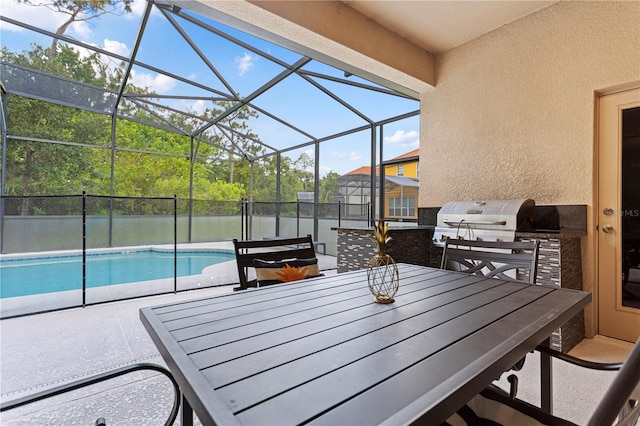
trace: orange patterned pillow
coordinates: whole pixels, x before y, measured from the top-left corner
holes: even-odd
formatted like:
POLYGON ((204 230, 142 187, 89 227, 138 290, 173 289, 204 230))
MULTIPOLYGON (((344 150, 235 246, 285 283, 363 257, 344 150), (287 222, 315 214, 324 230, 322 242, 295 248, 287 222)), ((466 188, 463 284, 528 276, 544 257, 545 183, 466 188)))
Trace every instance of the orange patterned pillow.
POLYGON ((265 285, 283 282, 290 282, 320 276, 318 266, 317 258, 309 259, 294 259, 283 261, 267 261, 259 259, 255 259, 253 263, 256 269, 256 273, 257 279, 260 285, 265 285))

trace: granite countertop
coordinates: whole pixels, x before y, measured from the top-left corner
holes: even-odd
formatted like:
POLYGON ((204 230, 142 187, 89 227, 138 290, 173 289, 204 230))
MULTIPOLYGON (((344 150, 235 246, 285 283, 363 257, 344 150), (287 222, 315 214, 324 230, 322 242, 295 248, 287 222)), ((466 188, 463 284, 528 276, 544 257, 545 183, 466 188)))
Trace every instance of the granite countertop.
POLYGON ((586 236, 587 234, 586 230, 580 229, 576 229, 564 228, 566 229, 554 230, 537 230, 525 232, 516 232, 516 236, 520 237, 531 238, 573 238, 586 236))
MULTIPOLYGON (((395 227, 391 225, 389 227, 389 231, 410 231, 430 229, 435 229, 435 226, 425 225, 416 226, 400 227, 395 227)), ((332 227, 331 230, 354 231, 373 231, 373 227, 366 227, 364 226, 360 227, 354 226, 352 227, 332 227)))
MULTIPOLYGON (((583 229, 564 228, 559 230, 538 230, 522 232, 516 232, 516 236, 528 238, 574 238, 586 236, 587 232, 583 229)), ((432 225, 419 225, 421 226, 403 227, 396 227, 390 226, 389 230, 393 232, 424 230, 431 230, 436 228, 432 225)), ((373 232, 373 228, 364 226, 360 227, 354 226, 352 227, 332 227, 331 230, 344 231, 369 231, 373 232)))

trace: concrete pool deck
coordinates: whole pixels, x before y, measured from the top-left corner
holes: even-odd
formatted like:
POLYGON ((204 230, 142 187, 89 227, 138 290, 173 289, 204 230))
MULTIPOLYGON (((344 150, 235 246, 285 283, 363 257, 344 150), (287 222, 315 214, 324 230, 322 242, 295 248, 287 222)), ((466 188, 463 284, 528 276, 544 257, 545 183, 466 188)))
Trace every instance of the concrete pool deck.
MULTIPOLYGON (((141 362, 165 365, 139 318, 139 308, 183 300, 229 294, 237 284, 233 284, 101 304, 0 320, 0 401, 12 400, 120 367, 141 362)), ((98 417, 104 417, 109 425, 162 425, 167 418, 172 402, 172 389, 167 379, 154 372, 136 372, 109 381, 0 414, 0 422, 3 426, 32 425, 93 425, 98 417)), ((236 264, 232 260, 207 268, 207 274, 214 274, 221 283, 238 283, 236 264)), ((318 255, 319 266, 325 275, 335 274, 336 257, 318 255)), ((232 242, 225 243, 189 244, 188 248, 232 249, 232 242)))
MULTIPOLYGON (((0 397, 2 401, 11 400, 119 367, 141 362, 165 365, 139 319, 139 308, 175 301, 231 293, 233 285, 174 294, 148 297, 9 319, 0 321, 0 397)), ((0 414, 0 422, 3 426, 32 425, 93 425, 98 417, 104 417, 109 425, 162 425, 168 415, 172 402, 172 388, 164 377, 148 372, 137 372, 125 376, 0 414)))
MULTIPOLYGON (((0 320, 0 402, 9 401, 85 377, 135 363, 144 362, 165 365, 139 318, 139 308, 178 301, 233 293, 231 285, 102 304, 22 317, 0 320)), ((108 426, 121 425, 154 426, 164 424, 172 403, 172 389, 165 377, 153 372, 137 372, 122 377, 67 394, 5 412, 0 414, 0 423, 4 426, 35 425, 94 425, 97 418, 104 417, 108 426)), ((554 362, 555 413, 583 425, 616 373, 587 371, 560 362, 554 362)), ((624 360, 633 344, 599 336, 593 339, 585 339, 571 351, 573 355, 610 362, 624 360)), ((539 365, 537 353, 527 357, 524 369, 517 373, 520 377, 519 397, 534 403, 538 397, 539 365)), ((323 273, 333 275, 334 270, 323 273)), ((233 268, 228 273, 237 273, 233 268)))

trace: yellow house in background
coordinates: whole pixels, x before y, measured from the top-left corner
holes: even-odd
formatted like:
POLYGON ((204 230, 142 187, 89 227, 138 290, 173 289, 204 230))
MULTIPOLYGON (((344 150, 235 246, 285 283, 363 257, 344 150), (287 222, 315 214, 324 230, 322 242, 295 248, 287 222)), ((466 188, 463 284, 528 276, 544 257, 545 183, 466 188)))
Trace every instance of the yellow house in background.
POLYGON ((384 163, 385 165, 385 176, 403 176, 413 178, 419 178, 419 149, 417 149, 404 154, 403 154, 384 163))
POLYGON ((417 220, 418 215, 417 211, 419 192, 419 148, 389 160, 383 163, 384 169, 385 193, 384 199, 385 205, 385 217, 391 219, 413 219, 417 220))
MULTIPOLYGON (((417 211, 419 192, 419 148, 386 161, 382 163, 384 174, 384 217, 396 220, 417 220, 417 211)), ((362 166, 339 177, 333 201, 340 201, 347 204, 346 211, 347 216, 362 215, 362 206, 372 202, 372 194, 378 206, 379 194, 377 190, 375 195, 371 193, 371 166, 362 166)), ((378 180, 381 167, 377 166, 375 172, 378 180)))

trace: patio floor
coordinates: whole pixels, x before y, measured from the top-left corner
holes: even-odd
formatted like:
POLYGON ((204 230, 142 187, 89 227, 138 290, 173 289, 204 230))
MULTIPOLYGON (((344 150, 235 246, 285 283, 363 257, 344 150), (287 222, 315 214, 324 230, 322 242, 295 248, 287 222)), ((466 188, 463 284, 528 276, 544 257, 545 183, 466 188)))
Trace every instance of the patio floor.
MULTIPOLYGON (((180 300, 230 293, 233 285, 174 294, 149 297, 4 320, 0 321, 0 398, 3 402, 97 373, 138 362, 165 364, 139 320, 139 308, 180 300)), ((161 425, 166 418, 171 405, 172 390, 166 378, 155 373, 139 372, 0 414, 0 423, 4 426, 29 425, 94 425, 97 418, 104 417, 109 425, 161 425)), ((554 362, 555 413, 583 425, 615 374, 605 372, 585 372, 561 362, 554 362)), ((593 339, 585 339, 570 353, 596 360, 613 361, 623 360, 632 347, 630 343, 597 336, 593 339)), ((538 402, 538 355, 529 355, 521 373, 519 397, 534 403, 538 402)))

